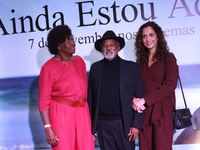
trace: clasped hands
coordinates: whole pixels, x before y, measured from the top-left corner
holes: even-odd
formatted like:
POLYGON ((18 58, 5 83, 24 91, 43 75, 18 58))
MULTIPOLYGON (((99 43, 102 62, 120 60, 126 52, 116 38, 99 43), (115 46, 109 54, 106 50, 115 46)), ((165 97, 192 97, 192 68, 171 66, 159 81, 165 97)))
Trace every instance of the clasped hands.
POLYGON ((141 113, 147 108, 144 106, 145 102, 144 98, 138 98, 134 97, 132 103, 132 108, 139 113, 141 113))

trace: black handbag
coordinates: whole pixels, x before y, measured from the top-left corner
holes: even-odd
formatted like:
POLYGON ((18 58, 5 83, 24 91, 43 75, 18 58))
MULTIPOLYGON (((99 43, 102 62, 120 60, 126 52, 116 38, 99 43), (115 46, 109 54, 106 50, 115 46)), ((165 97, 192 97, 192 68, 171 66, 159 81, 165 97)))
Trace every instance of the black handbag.
MULTIPOLYGON (((191 120, 192 116, 190 111, 188 107, 187 109, 187 106, 183 90, 181 80, 179 76, 178 75, 178 79, 180 86, 183 98, 185 106, 185 108, 181 109, 177 109, 175 108, 175 104, 173 102, 170 95, 170 98, 174 107, 173 115, 174 127, 176 129, 182 129, 188 127, 190 127, 192 124, 191 120)), ((165 56, 164 65, 164 78, 163 82, 165 80, 165 76, 166 64, 166 58, 165 56)))
POLYGON ((190 111, 188 107, 187 109, 187 106, 183 90, 180 78, 179 76, 178 79, 180 86, 184 102, 185 106, 185 108, 181 109, 176 109, 173 111, 174 127, 176 129, 182 129, 188 127, 190 127, 192 124, 191 120, 192 116, 190 111))

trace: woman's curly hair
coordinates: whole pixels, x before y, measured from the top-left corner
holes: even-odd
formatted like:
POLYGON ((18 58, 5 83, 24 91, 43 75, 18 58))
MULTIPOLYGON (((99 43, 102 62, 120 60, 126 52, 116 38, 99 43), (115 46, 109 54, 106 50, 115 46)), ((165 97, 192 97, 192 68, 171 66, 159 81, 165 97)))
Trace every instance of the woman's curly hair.
POLYGON ((155 32, 157 36, 158 40, 157 43, 156 52, 153 57, 154 60, 162 60, 166 55, 169 51, 169 48, 165 39, 164 34, 160 26, 154 22, 153 21, 149 21, 141 26, 138 31, 136 36, 136 40, 134 46, 135 46, 136 54, 136 58, 137 56, 136 62, 140 65, 142 65, 148 57, 149 52, 147 48, 144 45, 142 40, 143 36, 143 29, 147 27, 151 27, 155 32))
POLYGON ((47 38, 48 44, 48 48, 50 52, 50 53, 55 55, 58 54, 58 45, 64 42, 65 42, 66 38, 70 38, 68 37, 72 36, 72 32, 70 28, 66 25, 61 25, 54 27, 48 34, 47 38))

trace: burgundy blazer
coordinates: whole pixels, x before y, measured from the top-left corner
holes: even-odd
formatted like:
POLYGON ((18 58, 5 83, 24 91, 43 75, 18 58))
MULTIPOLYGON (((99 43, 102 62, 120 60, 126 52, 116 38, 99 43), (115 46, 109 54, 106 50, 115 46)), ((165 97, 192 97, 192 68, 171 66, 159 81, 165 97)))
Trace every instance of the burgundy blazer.
POLYGON ((145 111, 144 114, 144 118, 143 129, 145 130, 154 121, 159 119, 163 117, 167 117, 171 119, 172 119, 172 113, 174 109, 174 107, 173 102, 175 105, 175 90, 177 85, 178 75, 178 68, 175 57, 172 53, 168 53, 166 57, 166 60, 164 59, 160 61, 157 61, 149 67, 148 66, 148 60, 146 60, 144 64, 140 66, 140 70, 143 83, 145 92, 145 94, 144 98, 148 106, 145 111), (164 66, 164 62, 166 66, 165 68, 164 66), (165 78, 164 76, 165 73, 165 78))

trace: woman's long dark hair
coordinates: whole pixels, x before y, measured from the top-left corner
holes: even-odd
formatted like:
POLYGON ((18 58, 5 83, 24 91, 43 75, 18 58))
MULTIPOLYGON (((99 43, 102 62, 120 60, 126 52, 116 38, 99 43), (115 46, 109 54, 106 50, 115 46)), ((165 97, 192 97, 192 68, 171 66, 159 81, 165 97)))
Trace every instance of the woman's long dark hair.
POLYGON ((162 60, 166 55, 169 51, 169 49, 167 45, 167 43, 165 39, 164 34, 160 26, 154 22, 153 21, 149 21, 141 26, 138 31, 136 36, 136 40, 134 46, 135 46, 136 54, 136 58, 137 56, 136 62, 140 65, 142 65, 148 57, 149 52, 147 48, 144 45, 142 41, 143 31, 143 29, 147 27, 151 27, 155 32, 157 36, 158 39, 157 44, 156 51, 153 57, 154 60, 162 60))

